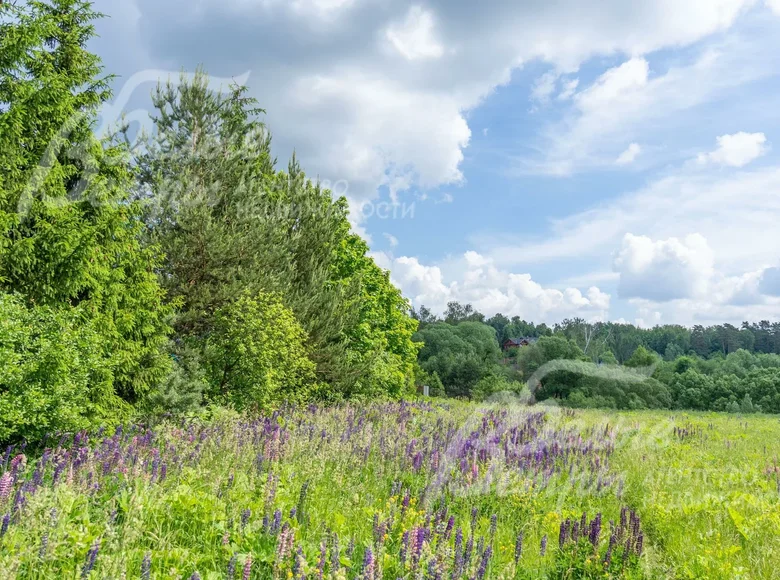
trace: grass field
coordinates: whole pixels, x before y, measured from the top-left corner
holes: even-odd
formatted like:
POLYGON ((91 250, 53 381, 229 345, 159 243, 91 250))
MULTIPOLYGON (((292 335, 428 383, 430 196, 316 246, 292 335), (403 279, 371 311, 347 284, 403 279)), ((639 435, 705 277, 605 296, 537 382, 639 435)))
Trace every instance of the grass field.
POLYGON ((113 434, 55 440, 33 460, 13 449, 0 459, 0 578, 360 578, 365 580, 406 578, 780 578, 780 421, 779 417, 649 412, 616 413, 445 402, 421 402, 288 410, 255 420, 230 416, 150 430, 135 426, 113 434))

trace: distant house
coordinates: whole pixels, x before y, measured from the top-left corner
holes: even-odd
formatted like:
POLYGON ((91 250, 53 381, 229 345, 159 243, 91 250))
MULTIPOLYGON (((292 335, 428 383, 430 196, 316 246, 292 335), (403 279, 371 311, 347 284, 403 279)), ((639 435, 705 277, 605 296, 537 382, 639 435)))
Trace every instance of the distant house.
POLYGON ((535 343, 538 339, 535 337, 522 337, 518 338, 510 338, 504 341, 502 345, 502 350, 506 352, 510 349, 515 348, 521 348, 535 343))

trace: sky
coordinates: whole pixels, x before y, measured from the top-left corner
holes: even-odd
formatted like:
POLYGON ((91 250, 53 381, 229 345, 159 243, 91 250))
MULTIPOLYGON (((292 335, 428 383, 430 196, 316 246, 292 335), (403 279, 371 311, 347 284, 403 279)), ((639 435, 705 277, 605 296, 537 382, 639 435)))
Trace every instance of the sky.
POLYGON ((307 174, 349 199, 353 227, 369 240, 374 258, 413 303, 441 313, 449 301, 467 302, 488 316, 498 312, 536 322, 556 322, 568 317, 623 321, 645 326, 668 323, 690 325, 780 319, 780 62, 780 0, 480 0, 428 0, 112 0, 96 0, 95 7, 109 17, 98 22, 94 49, 102 56, 107 72, 117 74, 114 99, 103 113, 107 124, 122 111, 140 124, 149 108, 148 96, 156 81, 204 65, 215 87, 244 82, 263 108, 282 167, 294 150, 307 174))

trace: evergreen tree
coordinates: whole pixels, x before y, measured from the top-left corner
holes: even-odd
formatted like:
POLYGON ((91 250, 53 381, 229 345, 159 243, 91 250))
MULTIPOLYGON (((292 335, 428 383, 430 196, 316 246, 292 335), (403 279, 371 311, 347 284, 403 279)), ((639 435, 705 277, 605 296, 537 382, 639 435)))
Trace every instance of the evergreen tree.
POLYGON ((92 22, 99 16, 85 0, 52 0, 0 5, 0 290, 20 295, 28 308, 76 309, 79 319, 100 334, 103 357, 111 374, 114 393, 133 403, 165 377, 170 363, 160 349, 167 339, 169 309, 163 305, 164 294, 154 272, 160 255, 153 246, 141 247, 139 237, 142 228, 138 206, 128 200, 133 178, 125 147, 100 141, 92 134, 98 107, 110 97, 109 77, 103 76, 99 58, 85 48, 94 33, 92 22))

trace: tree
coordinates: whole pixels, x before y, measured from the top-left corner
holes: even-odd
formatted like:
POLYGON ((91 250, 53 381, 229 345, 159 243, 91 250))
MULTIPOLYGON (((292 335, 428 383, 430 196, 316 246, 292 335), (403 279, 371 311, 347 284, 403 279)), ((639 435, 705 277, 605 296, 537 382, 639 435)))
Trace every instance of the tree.
POLYGON ((284 402, 304 401, 314 388, 314 365, 306 356, 306 334, 290 310, 283 306, 278 296, 263 293, 255 295, 245 293, 233 303, 220 308, 214 319, 212 332, 207 339, 205 363, 209 385, 207 396, 211 400, 240 409, 253 408, 258 409, 284 402))
POLYGON ((35 441, 41 440, 47 433, 59 431, 76 431, 98 423, 111 423, 127 415, 130 407, 114 393, 111 368, 103 354, 102 336, 93 324, 84 324, 80 309, 53 308, 48 306, 29 306, 22 297, 0 294, 0 396, 0 445, 25 438, 35 441))
POLYGON ((634 352, 629 359, 625 361, 624 365, 633 368, 650 368, 655 366, 659 361, 659 357, 654 353, 650 351, 643 346, 640 345, 634 352))
POLYGON ((108 77, 102 76, 100 60, 85 48, 94 35, 93 22, 97 15, 85 0, 50 0, 0 6, 0 74, 0 291, 18 294, 29 308, 44 306, 56 310, 78 309, 78 319, 101 336, 99 351, 112 378, 113 390, 128 402, 135 402, 166 376, 170 364, 162 349, 167 340, 169 308, 163 304, 164 294, 154 273, 160 258, 157 247, 140 245, 139 207, 128 200, 132 180, 127 149, 119 144, 100 141, 92 134, 97 108, 110 97, 108 77))
POLYGON ((498 360, 500 353, 494 329, 478 322, 464 322, 455 326, 441 322, 426 326, 414 335, 414 340, 423 343, 419 356, 419 364, 428 373, 436 373, 440 378, 448 396, 471 397, 476 384, 487 375, 500 374, 498 368, 498 360))
POLYGON ((316 367, 318 383, 331 385, 328 395, 334 398, 381 392, 396 397, 410 387, 417 350, 411 339, 417 323, 408 316, 409 304, 368 255, 366 242, 350 232, 345 198, 333 200, 329 192, 307 178, 294 157, 285 172, 276 170, 270 147, 271 137, 260 119, 256 101, 245 96, 245 87, 231 86, 225 95, 209 90, 206 74, 200 69, 191 81, 183 77, 178 85, 159 86, 154 96, 156 133, 136 160, 141 183, 137 196, 145 201, 148 239, 164 248, 167 258, 160 275, 171 295, 182 304, 174 325, 178 334, 203 345, 210 333, 217 313, 245 293, 273 292, 293 313, 308 335, 307 350, 316 367))

